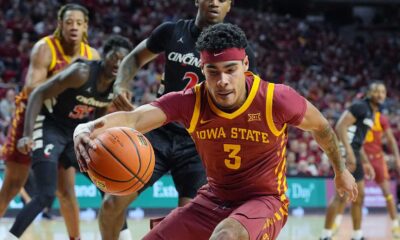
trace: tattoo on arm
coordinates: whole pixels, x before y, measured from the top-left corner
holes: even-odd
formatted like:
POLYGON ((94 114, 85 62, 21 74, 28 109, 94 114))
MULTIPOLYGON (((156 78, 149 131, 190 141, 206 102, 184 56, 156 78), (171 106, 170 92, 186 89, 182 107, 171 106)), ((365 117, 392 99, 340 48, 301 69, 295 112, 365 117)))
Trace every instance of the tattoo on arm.
POLYGON ((346 169, 345 164, 340 155, 339 147, 339 143, 336 135, 333 130, 329 125, 330 124, 326 124, 322 130, 312 132, 315 139, 327 155, 331 162, 336 173, 337 172, 341 172, 346 169))
POLYGON ((124 60, 121 66, 121 68, 118 72, 117 78, 115 84, 116 86, 124 88, 128 88, 129 83, 133 78, 136 74, 139 68, 138 64, 137 63, 135 54, 131 53, 124 59, 124 60))

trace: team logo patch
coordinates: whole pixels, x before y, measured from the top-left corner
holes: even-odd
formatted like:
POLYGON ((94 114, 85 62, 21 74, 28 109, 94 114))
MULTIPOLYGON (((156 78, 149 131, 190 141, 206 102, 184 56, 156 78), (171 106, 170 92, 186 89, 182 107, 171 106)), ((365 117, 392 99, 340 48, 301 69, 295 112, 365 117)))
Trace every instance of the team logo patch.
POLYGON ((45 147, 44 151, 44 155, 47 159, 51 154, 51 152, 54 147, 54 145, 52 144, 47 144, 45 147))
POLYGON ((248 114, 248 122, 257 121, 261 121, 261 115, 260 113, 256 113, 254 114, 248 114))

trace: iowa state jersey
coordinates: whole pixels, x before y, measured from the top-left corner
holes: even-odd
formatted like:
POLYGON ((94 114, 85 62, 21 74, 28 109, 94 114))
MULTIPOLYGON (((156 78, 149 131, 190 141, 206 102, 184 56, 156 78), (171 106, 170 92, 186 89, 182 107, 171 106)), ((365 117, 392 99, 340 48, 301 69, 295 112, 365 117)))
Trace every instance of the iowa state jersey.
POLYGON ((262 195, 272 195, 279 196, 282 200, 286 198, 284 194, 287 189, 285 173, 286 169, 287 124, 296 125, 301 123, 306 110, 306 101, 292 89, 284 85, 270 83, 263 81, 247 72, 246 81, 249 91, 248 97, 242 106, 232 113, 223 112, 216 107, 208 94, 204 84, 197 85, 194 90, 184 91, 176 93, 170 93, 162 97, 152 104, 162 109, 167 117, 167 121, 177 121, 185 125, 192 137, 206 169, 208 183, 213 193, 223 200, 232 201, 246 200, 252 197, 262 195))
POLYGON ((94 115, 97 110, 107 107, 113 99, 112 88, 112 83, 106 91, 101 93, 97 91, 97 82, 99 77, 101 66, 101 61, 85 61, 90 67, 89 77, 84 85, 77 89, 71 88, 66 90, 55 98, 45 100, 40 115, 44 115, 48 118, 53 120, 62 126, 70 128, 74 128, 79 124, 94 119, 94 115))
MULTIPOLYGON (((44 40, 48 45, 51 51, 52 58, 51 63, 48 69, 48 73, 47 78, 51 77, 52 76, 63 69, 73 61, 69 56, 64 53, 64 50, 61 44, 59 39, 51 35, 43 38, 44 40)), ((83 58, 85 59, 92 60, 92 53, 89 45, 82 42, 81 41, 80 48, 80 53, 79 58, 83 58)))
MULTIPOLYGON (((201 32, 201 31, 195 24, 195 20, 180 20, 175 23, 170 22, 164 23, 157 27, 152 33, 147 40, 147 48, 154 53, 159 53, 164 52, 165 62, 164 74, 161 87, 160 86, 159 95, 161 95, 174 91, 180 91, 186 89, 188 89, 205 80, 205 78, 200 69, 200 54, 195 48, 195 44, 201 32)), ((246 52, 249 57, 250 67, 249 65, 249 70, 256 73, 254 55, 251 49, 247 46, 246 52)))
POLYGON ((380 113, 381 112, 376 112, 374 118, 374 123, 372 128, 368 131, 366 135, 365 140, 363 147, 366 153, 369 155, 381 154, 383 150, 382 149, 382 137, 385 130, 389 128, 389 122, 386 116, 380 113))

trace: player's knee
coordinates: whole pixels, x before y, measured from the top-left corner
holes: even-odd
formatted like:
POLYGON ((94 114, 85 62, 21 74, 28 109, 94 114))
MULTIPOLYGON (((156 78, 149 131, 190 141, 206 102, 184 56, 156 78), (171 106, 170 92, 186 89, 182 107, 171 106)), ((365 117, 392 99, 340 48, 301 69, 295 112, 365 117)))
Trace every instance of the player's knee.
POLYGON ((210 239, 215 240, 248 240, 249 236, 247 230, 236 220, 229 218, 228 218, 224 220, 219 224, 218 224, 213 233, 210 239))
POLYGON ((38 194, 37 196, 39 204, 44 208, 51 205, 55 197, 55 194, 38 194))
POLYGON ((58 191, 57 189, 56 195, 60 201, 70 201, 74 199, 75 199, 75 193, 73 189, 59 189, 58 191))
POLYGON ((117 202, 114 197, 108 197, 104 199, 101 208, 101 210, 103 214, 112 215, 117 215, 120 209, 120 207, 117 203, 117 202))
POLYGON ((237 229, 224 228, 212 234, 210 240, 248 240, 248 234, 241 231, 237 229))
POLYGON ((364 192, 359 192, 355 202, 353 202, 353 205, 362 206, 364 201, 364 192))

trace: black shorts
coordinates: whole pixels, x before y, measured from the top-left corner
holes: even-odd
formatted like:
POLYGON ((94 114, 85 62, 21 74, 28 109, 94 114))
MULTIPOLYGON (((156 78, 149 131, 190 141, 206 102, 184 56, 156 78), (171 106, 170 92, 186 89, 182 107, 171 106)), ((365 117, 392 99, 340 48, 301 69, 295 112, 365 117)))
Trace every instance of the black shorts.
POLYGON ((70 128, 66 128, 61 126, 57 123, 50 119, 45 119, 41 120, 37 120, 35 125, 41 126, 35 129, 33 134, 34 146, 32 150, 32 164, 34 165, 42 161, 48 161, 53 163, 58 164, 66 169, 72 167, 79 168, 74 150, 73 139, 73 133, 74 129, 70 128))
POLYGON ((352 174, 355 179, 356 182, 362 181, 364 178, 364 173, 363 166, 361 160, 360 152, 355 150, 354 149, 354 153, 356 158, 356 168, 354 172, 352 174))
POLYGON ((184 197, 194 198, 198 189, 206 183, 206 176, 205 171, 192 139, 188 133, 171 129, 167 125, 145 134, 153 146, 156 158, 155 168, 152 177, 146 185, 141 191, 152 185, 165 174, 170 171, 176 188, 179 194, 179 198, 184 197))

